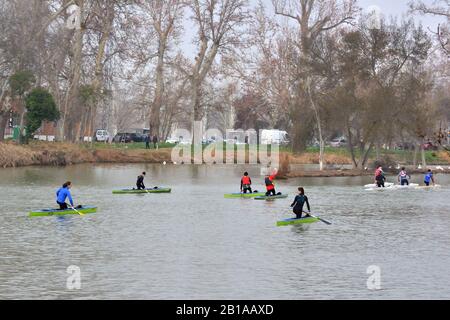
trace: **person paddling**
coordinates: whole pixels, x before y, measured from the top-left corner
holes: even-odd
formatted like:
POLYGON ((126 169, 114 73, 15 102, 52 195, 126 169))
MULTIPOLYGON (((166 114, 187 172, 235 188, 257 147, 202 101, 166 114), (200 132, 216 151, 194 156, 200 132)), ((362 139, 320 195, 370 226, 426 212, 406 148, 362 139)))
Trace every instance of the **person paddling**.
POLYGON ((404 167, 403 167, 400 172, 398 176, 398 179, 399 183, 403 186, 405 185, 409 186, 409 179, 411 179, 411 176, 406 172, 406 168, 404 167))
POLYGON ((71 207, 74 207, 74 203, 71 194, 70 190, 73 184, 69 181, 62 186, 62 188, 58 189, 56 193, 57 198, 56 203, 60 206, 60 210, 67 210, 68 208, 68 203, 67 205, 66 200, 68 197, 71 207))
POLYGON ((299 187, 298 189, 299 193, 295 198, 293 204, 292 202, 291 206, 293 209, 294 214, 296 214, 296 218, 298 219, 302 219, 303 209, 306 202, 308 213, 311 211, 310 206, 308 199, 309 198, 305 195, 305 191, 303 187, 299 187))
POLYGON ((385 179, 384 173, 382 167, 383 166, 378 166, 376 171, 375 174, 375 182, 378 188, 385 187, 385 183, 386 177, 385 179))
POLYGON ((434 183, 432 184, 435 185, 435 182, 432 170, 430 169, 429 168, 424 178, 424 182, 426 186, 430 186, 430 183, 434 183))
POLYGON ((278 170, 274 170, 272 174, 273 175, 267 175, 265 178, 265 182, 267 193, 266 191, 266 196, 271 196, 271 195, 275 196, 276 194, 275 186, 273 183, 273 182, 275 179, 278 172, 276 171, 278 170))
POLYGON ((246 194, 247 192, 252 193, 252 189, 251 186, 252 182, 250 177, 249 176, 248 172, 245 172, 243 177, 241 179, 241 184, 240 188, 241 192, 242 193, 246 194))
POLYGON ((145 190, 146 188, 144 184, 144 180, 146 175, 146 172, 143 172, 142 174, 137 177, 137 181, 136 183, 138 190, 145 190))

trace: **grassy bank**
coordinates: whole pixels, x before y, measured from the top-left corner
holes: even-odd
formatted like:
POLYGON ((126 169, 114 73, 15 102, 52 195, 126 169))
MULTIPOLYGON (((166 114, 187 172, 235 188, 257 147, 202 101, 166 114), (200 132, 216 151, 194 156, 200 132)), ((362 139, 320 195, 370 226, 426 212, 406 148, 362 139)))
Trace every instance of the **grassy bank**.
MULTIPOLYGON (((414 152, 402 150, 382 150, 380 157, 384 162, 389 164, 412 165, 414 161, 414 152)), ((345 148, 337 148, 327 147, 325 150, 325 160, 327 164, 334 164, 338 165, 346 164, 351 165, 352 163, 351 153, 345 148)), ((309 147, 303 154, 299 155, 293 156, 293 163, 304 164, 312 163, 317 164, 319 163, 319 148, 309 147)), ((425 159, 428 165, 433 165, 450 164, 450 156, 447 152, 441 151, 425 151, 425 159)), ((369 165, 373 164, 377 158, 375 150, 369 154, 369 165)), ((421 164, 421 156, 418 152, 416 162, 421 164)), ((285 149, 286 153, 291 151, 289 149, 285 149)))
POLYGON ((12 143, 0 143, 0 168, 15 167, 38 165, 63 166, 84 163, 160 163, 164 161, 170 161, 171 155, 171 149, 167 148, 162 148, 158 150, 148 150, 137 148, 125 148, 113 146, 100 146, 96 144, 81 144, 51 143, 34 141, 27 145, 16 145, 12 143))
MULTIPOLYGON (((34 141, 27 145, 17 145, 11 142, 0 143, 0 167, 15 167, 35 165, 53 165, 60 166, 83 163, 160 163, 164 161, 170 163, 173 144, 160 144, 158 150, 152 149, 146 151, 144 143, 117 144, 94 143, 82 144, 54 143, 34 141)), ((281 149, 281 161, 280 168, 287 168, 291 165, 319 164, 319 150, 315 148, 308 148, 304 153, 297 155, 292 153, 287 149, 281 149)), ((394 165, 412 165, 414 156, 413 152, 393 150, 383 150, 381 157, 385 162, 394 165)), ((326 148, 325 160, 327 165, 334 165, 339 166, 352 164, 350 153, 344 148, 326 148)), ((444 164, 450 164, 450 156, 447 152, 426 151, 426 160, 429 165, 444 164)), ((370 156, 369 167, 373 164, 376 158, 375 151, 370 156)), ((420 163, 420 154, 416 160, 420 163)))

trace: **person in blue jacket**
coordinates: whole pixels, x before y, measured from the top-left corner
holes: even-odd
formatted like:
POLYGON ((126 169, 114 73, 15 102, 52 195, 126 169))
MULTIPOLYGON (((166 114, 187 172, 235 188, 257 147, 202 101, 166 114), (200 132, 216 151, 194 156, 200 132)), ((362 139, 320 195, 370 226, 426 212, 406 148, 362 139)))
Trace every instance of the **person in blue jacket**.
POLYGON ((60 210, 64 210, 68 209, 68 203, 67 205, 66 200, 68 197, 71 207, 74 207, 74 203, 71 194, 70 190, 72 186, 72 182, 68 181, 58 190, 56 194, 57 196, 57 203, 60 207, 60 210))
POLYGON ((432 184, 435 185, 435 182, 432 171, 433 170, 429 169, 424 178, 424 182, 426 186, 430 186, 430 183, 434 183, 432 184))

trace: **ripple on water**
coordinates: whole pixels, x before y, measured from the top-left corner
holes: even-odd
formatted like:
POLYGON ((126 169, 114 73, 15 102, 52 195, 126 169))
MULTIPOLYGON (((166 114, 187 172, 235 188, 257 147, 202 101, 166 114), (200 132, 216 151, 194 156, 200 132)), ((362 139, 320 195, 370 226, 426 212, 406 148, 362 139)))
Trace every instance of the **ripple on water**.
MULTIPOLYGON (((0 299, 36 298, 41 299, 350 299, 450 299, 448 266, 450 262, 449 189, 429 190, 402 190, 367 192, 361 186, 368 183, 367 178, 294 179, 277 183, 277 189, 290 193, 290 198, 270 203, 248 199, 224 199, 223 194, 239 190, 239 179, 244 167, 147 166, 131 165, 96 166, 84 165, 64 168, 28 168, 0 170, 0 299), (55 189, 66 180, 73 180, 76 203, 93 204, 99 207, 99 213, 85 217, 43 218, 29 219, 26 214, 31 210, 53 206, 55 189), (291 215, 289 206, 298 185, 305 186, 314 212, 332 221, 332 227, 319 222, 310 226, 276 228, 276 221, 291 215), (148 185, 164 185, 173 187, 173 194, 151 195, 112 195, 112 189, 132 186, 136 177, 143 169, 149 173, 148 185), (67 268, 70 264, 81 267, 82 288, 79 292, 66 290, 67 268), (367 290, 367 267, 374 264, 381 268, 382 291, 367 290)), ((258 168, 251 168, 250 172, 259 190, 263 182, 258 168)), ((441 185, 448 185, 450 178, 438 176, 441 185)))

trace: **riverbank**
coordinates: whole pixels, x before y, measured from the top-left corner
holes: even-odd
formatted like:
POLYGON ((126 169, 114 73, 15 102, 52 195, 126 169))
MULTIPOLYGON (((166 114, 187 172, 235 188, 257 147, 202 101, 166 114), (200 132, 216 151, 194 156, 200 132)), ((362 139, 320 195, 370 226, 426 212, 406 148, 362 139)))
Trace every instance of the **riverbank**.
MULTIPOLYGON (((96 143, 92 144, 75 144, 34 141, 27 145, 17 145, 11 142, 0 143, 0 168, 31 166, 63 166, 87 163, 166 163, 171 164, 172 145, 163 145, 157 150, 146 150, 144 144, 112 144, 114 145, 96 143)), ((300 177, 334 177, 347 176, 345 177, 372 175, 372 169, 362 170, 351 169, 352 163, 350 155, 343 149, 327 149, 325 160, 327 169, 323 171, 318 170, 319 155, 316 149, 310 149, 299 155, 295 155, 286 150, 281 151, 280 164, 281 173, 285 178, 300 177)), ((444 152, 427 152, 427 160, 431 168, 443 173, 450 173, 450 156, 444 152)), ((383 156, 386 161, 385 170, 394 173, 398 171, 397 166, 406 164, 410 155, 404 152, 393 151, 383 156)), ((424 173, 426 168, 420 169, 406 165, 410 173, 424 173)), ((370 169, 373 165, 374 159, 371 159, 368 165, 370 169)))
POLYGON ((147 150, 143 149, 130 149, 98 148, 87 145, 81 145, 61 143, 33 142, 28 145, 16 145, 12 143, 0 143, 0 168, 31 166, 62 166, 86 163, 161 163, 164 161, 170 161, 171 157, 171 149, 147 150))

